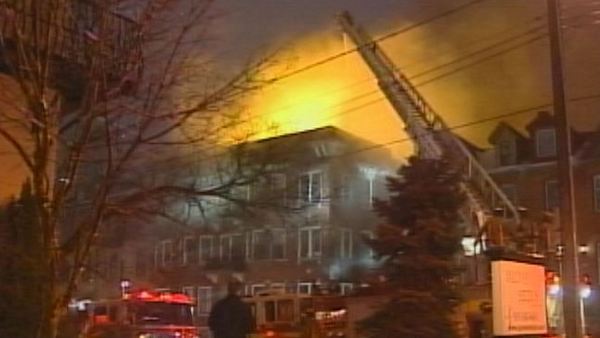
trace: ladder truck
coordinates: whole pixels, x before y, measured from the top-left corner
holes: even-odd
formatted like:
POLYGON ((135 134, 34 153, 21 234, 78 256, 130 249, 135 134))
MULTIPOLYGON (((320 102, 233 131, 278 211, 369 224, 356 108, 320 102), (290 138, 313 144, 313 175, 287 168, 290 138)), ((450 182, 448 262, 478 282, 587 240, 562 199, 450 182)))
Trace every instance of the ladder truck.
POLYGON ((378 85, 395 111, 405 124, 406 131, 415 144, 418 156, 430 159, 439 159, 444 157, 451 161, 454 166, 462 171, 463 180, 462 187, 467 197, 467 201, 463 215, 467 222, 473 224, 475 233, 478 237, 485 236, 486 223, 492 215, 500 213, 502 218, 514 224, 519 224, 520 220, 519 210, 508 198, 461 140, 455 135, 437 112, 433 109, 402 72, 398 69, 380 46, 356 23, 348 12, 343 12, 338 17, 338 22, 343 30, 356 46, 358 52, 378 81, 378 85))
MULTIPOLYGON (((338 17, 338 24, 354 44, 358 52, 377 80, 380 88, 395 111, 405 124, 406 131, 415 144, 417 156, 428 159, 448 159, 456 169, 461 171, 463 179, 462 188, 467 198, 461 213, 469 228, 465 231, 476 236, 476 246, 486 244, 488 253, 492 252, 491 248, 499 248, 494 252, 503 252, 503 248, 514 244, 504 239, 504 225, 515 228, 521 223, 519 210, 498 186, 460 138, 453 133, 445 122, 408 79, 394 64, 381 47, 356 23, 348 12, 343 12, 338 17)), ((464 325, 460 330, 464 336, 471 307, 479 308, 477 315, 489 314, 491 307, 491 289, 487 279, 481 284, 475 276, 475 285, 463 287, 467 302, 462 311, 464 316, 458 320, 464 325)), ((477 318, 480 328, 474 328, 472 318, 468 320, 471 325, 469 330, 481 331, 491 326, 491 319, 488 315, 477 318)), ((478 267, 488 266, 488 260, 478 261, 475 254, 474 265, 475 275, 478 275, 478 267)))

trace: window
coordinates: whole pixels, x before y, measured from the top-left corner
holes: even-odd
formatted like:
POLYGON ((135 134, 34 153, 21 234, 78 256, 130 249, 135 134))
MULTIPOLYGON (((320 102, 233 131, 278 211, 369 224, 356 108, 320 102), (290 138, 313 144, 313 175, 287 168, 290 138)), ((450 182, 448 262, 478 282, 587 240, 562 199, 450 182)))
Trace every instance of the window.
POLYGON ((192 264, 198 264, 198 240, 193 237, 185 237, 183 243, 184 247, 183 254, 183 265, 192 264))
POLYGON ((182 293, 188 296, 192 300, 196 298, 195 293, 195 287, 193 286, 187 286, 182 288, 182 293))
POLYGON ((199 314, 209 314, 212 304, 212 287, 208 286, 200 286, 197 290, 197 310, 199 314))
POLYGON ((271 241, 271 259, 286 259, 286 233, 285 229, 271 229, 272 236, 271 241))
POLYGON ((346 283, 341 283, 339 284, 340 288, 340 291, 341 295, 347 295, 351 293, 353 289, 353 285, 354 284, 345 282, 346 283))
POLYGON ((321 172, 312 172, 300 176, 299 181, 299 200, 309 203, 317 203, 321 202, 322 198, 322 184, 323 176, 321 172))
POLYGON ((304 228, 299 230, 298 247, 298 257, 301 259, 312 259, 317 258, 321 256, 321 228, 304 228))
POLYGON ((511 165, 516 163, 516 143, 514 138, 509 139, 502 139, 498 141, 497 148, 498 164, 501 166, 511 165))
POLYGON ((542 158, 545 157, 551 157, 556 155, 556 137, 554 128, 546 128, 544 129, 540 129, 536 131, 536 152, 537 156, 542 158))
POLYGON ((594 192, 594 205, 595 211, 600 212, 600 175, 595 175, 593 179, 594 192))
POLYGON ((161 242, 162 250, 162 266, 166 266, 171 264, 173 262, 174 256, 173 245, 173 241, 170 240, 166 240, 161 242))
POLYGON ((213 244, 213 236, 200 236, 199 241, 200 246, 199 248, 200 260, 206 261, 214 257, 213 244))
POLYGON ((251 291, 250 289, 251 295, 256 295, 260 293, 265 291, 266 289, 266 288, 265 284, 255 284, 251 285, 251 291))
POLYGON ((258 260, 269 259, 269 238, 267 231, 263 230, 256 230, 252 232, 252 245, 251 258, 258 260))
POLYGON ((283 300, 278 300, 276 305, 277 309, 277 316, 276 320, 280 322, 292 322, 294 319, 294 301, 291 299, 285 299, 283 300))
POLYGON ((297 293, 302 294, 311 294, 312 292, 312 287, 313 283, 309 282, 299 282, 297 286, 297 293))
POLYGON ((550 180, 545 182, 545 206, 546 210, 553 210, 559 206, 559 191, 558 182, 555 180, 550 180))
POLYGON ((343 258, 351 258, 352 256, 353 245, 352 240, 353 242, 352 230, 348 229, 342 229, 340 235, 340 257, 343 258))
POLYGON ((229 234, 225 235, 220 235, 220 256, 221 260, 225 261, 229 261, 243 259, 245 256, 245 242, 243 234, 229 234))

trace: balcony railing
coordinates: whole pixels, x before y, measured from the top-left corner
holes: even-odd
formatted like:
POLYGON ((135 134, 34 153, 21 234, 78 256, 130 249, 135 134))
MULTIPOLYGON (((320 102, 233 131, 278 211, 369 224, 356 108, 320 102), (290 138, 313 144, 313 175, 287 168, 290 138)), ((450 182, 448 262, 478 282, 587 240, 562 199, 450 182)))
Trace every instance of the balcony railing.
POLYGON ((77 0, 68 0, 57 3, 46 1, 24 0, 0 0, 0 37, 5 47, 29 48, 48 53, 52 57, 71 64, 86 65, 94 58, 101 57, 104 64, 112 75, 121 75, 138 67, 141 59, 141 40, 140 27, 135 21, 114 12, 95 1, 77 0))

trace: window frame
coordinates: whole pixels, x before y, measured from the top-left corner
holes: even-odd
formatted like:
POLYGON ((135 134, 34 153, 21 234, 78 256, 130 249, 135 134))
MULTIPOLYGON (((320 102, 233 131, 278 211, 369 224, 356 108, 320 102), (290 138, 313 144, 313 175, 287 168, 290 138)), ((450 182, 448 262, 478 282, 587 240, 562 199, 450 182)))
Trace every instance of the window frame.
POLYGON ((351 259, 353 256, 353 233, 352 229, 342 228, 340 230, 339 254, 339 258, 351 259), (348 244, 348 247, 345 245, 348 244))
POLYGON ((185 236, 182 241, 182 247, 183 245, 182 252, 182 262, 184 266, 190 264, 188 254, 196 255, 196 263, 192 262, 191 264, 198 264, 199 262, 199 254, 200 254, 198 246, 199 246, 199 238, 198 238, 194 236, 185 236), (195 241, 196 248, 195 249, 190 251, 187 246, 189 241, 190 240, 195 241))
MULTIPOLYGON (((552 127, 548 127, 544 128, 540 128, 535 131, 535 136, 536 156, 539 158, 548 158, 555 157, 557 152, 556 135, 556 129, 552 127), (542 143, 544 133, 551 133, 553 140, 553 144, 549 145, 543 142, 542 143), (551 147, 549 151, 543 152, 542 146, 551 147)), ((551 134, 545 135, 547 136, 551 134)))
POLYGON ((173 240, 167 239, 169 240, 165 240, 161 241, 161 267, 165 267, 172 264, 174 261, 174 251, 175 249, 173 240), (167 250, 167 247, 170 247, 170 250, 167 250), (167 256, 171 256, 167 259, 167 256))
POLYGON ((323 202, 324 188, 324 174, 322 170, 311 170, 303 173, 299 175, 298 180, 298 200, 304 203, 311 204, 315 204, 319 205, 323 202), (318 200, 314 195, 313 190, 315 183, 314 177, 319 177, 318 186, 318 192, 319 190, 318 200), (307 191, 306 196, 304 196, 303 181, 304 176, 308 178, 307 185, 307 191))
POLYGON ((287 232, 285 228, 273 228, 269 230, 272 232, 272 239, 270 247, 270 260, 284 261, 288 259, 287 254, 287 232), (275 254, 275 248, 276 238, 278 238, 277 232, 282 240, 282 253, 281 257, 275 257, 274 252, 275 254))
POLYGON ((497 153, 497 162, 499 166, 507 166, 516 164, 517 160, 517 147, 515 138, 502 138, 496 145, 497 150, 496 155, 497 153))
POLYGON ((298 229, 297 255, 299 261, 311 260, 320 259, 323 253, 323 228, 319 226, 312 226, 308 227, 302 227, 298 229), (307 240, 307 251, 306 256, 303 256, 302 235, 303 231, 304 232, 308 233, 307 240), (314 233, 319 232, 318 245, 318 250, 315 250, 314 245, 314 233))
POLYGON ((215 236, 213 235, 202 235, 198 237, 199 242, 198 243, 198 254, 199 262, 205 262, 215 257, 215 252, 214 248, 215 244, 215 236), (204 257, 203 255, 203 251, 204 245, 203 240, 209 240, 210 245, 209 243, 208 257, 204 257))

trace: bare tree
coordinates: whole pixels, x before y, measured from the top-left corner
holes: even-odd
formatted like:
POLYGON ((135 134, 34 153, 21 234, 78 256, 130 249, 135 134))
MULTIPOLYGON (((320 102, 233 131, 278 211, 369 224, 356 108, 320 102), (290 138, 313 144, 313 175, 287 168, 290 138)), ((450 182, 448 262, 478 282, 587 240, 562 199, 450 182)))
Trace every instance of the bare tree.
MULTIPOLYGON (((232 128, 244 125, 237 102, 247 93, 262 86, 261 71, 270 64, 269 58, 264 58, 227 77, 216 76, 213 65, 202 51, 207 51, 207 33, 214 18, 210 0, 191 1, 182 4, 174 0, 149 0, 129 10, 123 1, 26 0, 0 1, 0 23, 1 67, 12 79, 2 84, 3 99, 12 109, 0 112, 0 135, 20 158, 30 180, 35 228, 40 234, 41 255, 38 263, 44 282, 31 287, 40 288, 36 318, 30 318, 32 337, 57 337, 58 322, 78 285, 91 250, 104 226, 113 217, 131 217, 139 213, 156 212, 170 198, 223 199, 241 203, 232 192, 237 187, 252 183, 269 171, 255 156, 249 161, 243 144, 225 143, 232 128), (201 184, 194 180, 172 179, 180 176, 174 169, 182 170, 209 161, 214 164, 211 184, 201 184), (133 19, 117 14, 119 9, 137 13, 133 19)), ((159 216, 170 219, 168 212, 159 216)))

